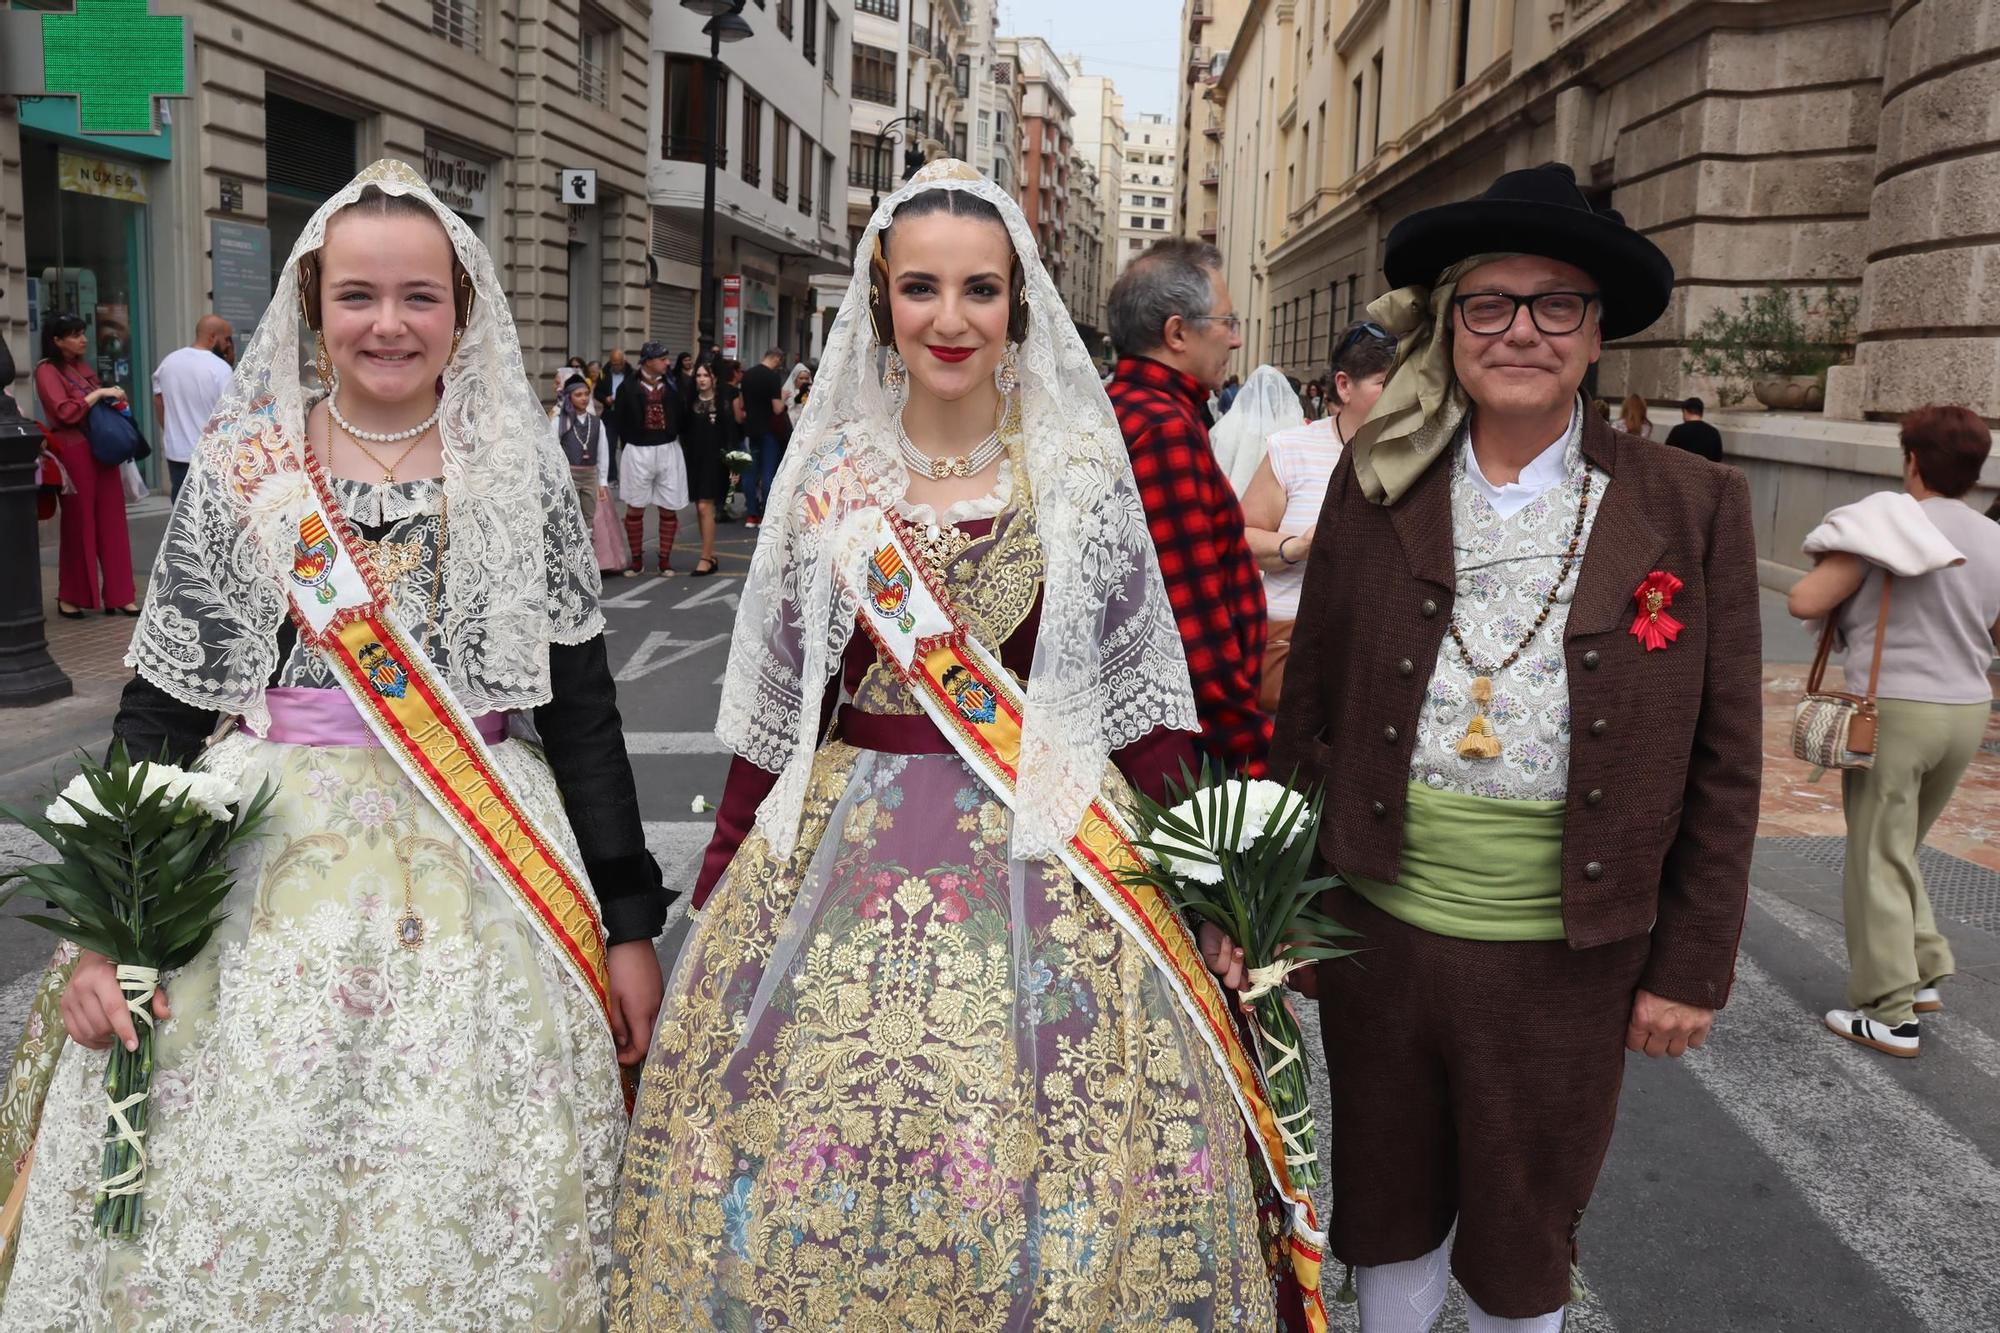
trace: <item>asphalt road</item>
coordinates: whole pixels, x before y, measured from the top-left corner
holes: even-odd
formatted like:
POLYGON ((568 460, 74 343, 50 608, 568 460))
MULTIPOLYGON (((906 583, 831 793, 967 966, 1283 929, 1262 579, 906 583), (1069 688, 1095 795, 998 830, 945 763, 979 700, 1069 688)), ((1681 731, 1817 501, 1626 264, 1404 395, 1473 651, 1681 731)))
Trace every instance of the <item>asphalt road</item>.
MULTIPOLYGON (((1595 1200, 1582 1226, 1583 1270, 1591 1295, 1568 1319, 1573 1333, 1992 1333, 2000 1324, 2000 985, 1971 975, 1948 991, 1949 1012, 1927 1023, 1921 1060, 1893 1061, 1839 1041, 1818 1027, 1818 1013, 1841 1002, 1844 973, 1836 875, 1773 844, 1760 847, 1736 993, 1706 1050, 1670 1064, 1630 1056, 1618 1132, 1595 1200)), ((712 818, 691 812, 695 797, 718 798, 728 762, 711 733, 751 532, 724 527, 724 577, 614 580, 605 591, 611 655, 650 842, 672 886, 688 888, 712 818)), ((47 944, 20 923, 0 919, 0 1041, 11 1041, 47 944)), ((1947 919, 1963 967, 2000 963, 2000 937, 1947 919)), ((670 964, 687 928, 678 911, 661 951, 670 964)), ((0 827, 0 853, 26 851, 19 831, 0 827)), ((1455 1292, 1441 1329, 1463 1328, 1462 1301, 1455 1292)), ((1333 1306, 1336 1328, 1354 1329, 1352 1307, 1333 1306)), ((1341 1280, 1337 1264, 1328 1270, 1329 1295, 1341 1280)), ((1306 1005, 1310 1039, 1318 1021, 1306 1005)))

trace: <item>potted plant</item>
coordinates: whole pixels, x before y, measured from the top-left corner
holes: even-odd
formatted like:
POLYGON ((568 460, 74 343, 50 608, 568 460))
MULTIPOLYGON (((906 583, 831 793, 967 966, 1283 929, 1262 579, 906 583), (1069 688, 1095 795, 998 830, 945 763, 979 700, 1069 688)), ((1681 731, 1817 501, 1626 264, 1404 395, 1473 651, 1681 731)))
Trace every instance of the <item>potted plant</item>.
POLYGON ((1824 374, 1829 366, 1843 363, 1851 356, 1859 297, 1828 286, 1819 296, 1775 284, 1755 294, 1742 297, 1738 311, 1715 310, 1690 334, 1681 366, 1683 373, 1710 377, 1724 406, 1752 395, 1767 408, 1819 411, 1824 403, 1824 374))

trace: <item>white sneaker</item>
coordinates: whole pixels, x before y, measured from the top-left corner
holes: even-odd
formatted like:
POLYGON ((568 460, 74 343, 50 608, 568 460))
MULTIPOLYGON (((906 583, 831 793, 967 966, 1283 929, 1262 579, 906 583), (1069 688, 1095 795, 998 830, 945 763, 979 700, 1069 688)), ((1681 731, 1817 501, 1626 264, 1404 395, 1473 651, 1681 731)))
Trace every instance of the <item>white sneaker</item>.
POLYGON ((1913 1009, 1920 1014, 1942 1012, 1944 1007, 1939 989, 1935 987, 1923 987, 1915 992, 1913 1009))
POLYGON ((1824 1019, 1825 1026, 1842 1037, 1854 1042, 1896 1057, 1915 1058, 1919 1053, 1919 1023, 1914 1019, 1892 1028, 1857 1011, 1836 1009, 1828 1012, 1824 1019))

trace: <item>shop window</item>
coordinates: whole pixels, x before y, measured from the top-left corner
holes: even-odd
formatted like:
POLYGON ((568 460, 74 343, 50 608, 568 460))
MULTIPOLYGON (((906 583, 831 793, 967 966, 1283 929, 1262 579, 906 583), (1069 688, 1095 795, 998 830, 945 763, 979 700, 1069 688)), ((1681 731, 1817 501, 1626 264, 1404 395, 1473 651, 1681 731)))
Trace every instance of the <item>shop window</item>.
POLYGON ((484 0, 432 0, 431 8, 432 14, 431 26, 433 33, 454 45, 476 53, 482 50, 482 35, 484 0))

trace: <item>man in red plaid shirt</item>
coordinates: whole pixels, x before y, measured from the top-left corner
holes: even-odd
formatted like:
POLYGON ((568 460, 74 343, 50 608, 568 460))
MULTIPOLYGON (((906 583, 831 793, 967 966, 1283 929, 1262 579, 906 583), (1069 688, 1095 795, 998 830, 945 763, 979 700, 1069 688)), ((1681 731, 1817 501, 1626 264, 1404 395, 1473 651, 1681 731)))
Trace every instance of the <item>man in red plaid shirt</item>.
POLYGON ((1128 266, 1109 295, 1109 330, 1121 357, 1106 388, 1120 422, 1186 652, 1202 732, 1198 743, 1204 755, 1226 769, 1263 777, 1273 720, 1256 706, 1267 622, 1263 584, 1246 539, 1242 506, 1211 451, 1206 397, 1223 383, 1230 354, 1243 343, 1221 271, 1222 257, 1213 246, 1177 240, 1158 243, 1128 266))

